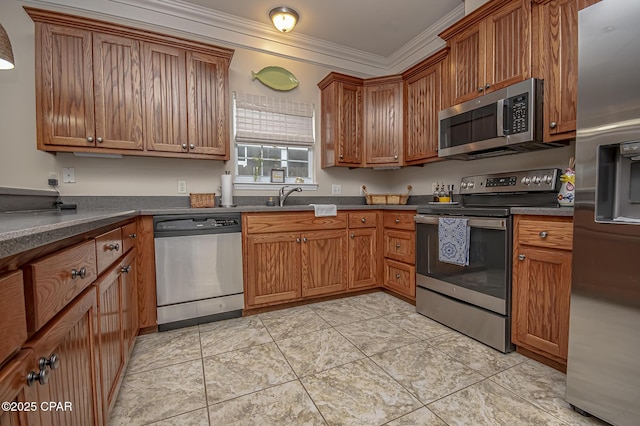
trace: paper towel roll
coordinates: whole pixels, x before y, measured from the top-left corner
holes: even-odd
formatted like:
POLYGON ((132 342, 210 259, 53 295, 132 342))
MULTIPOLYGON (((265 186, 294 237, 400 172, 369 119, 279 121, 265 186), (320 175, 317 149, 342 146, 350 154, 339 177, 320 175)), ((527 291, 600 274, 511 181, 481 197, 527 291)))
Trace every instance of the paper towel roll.
POLYGON ((221 177, 221 205, 224 207, 228 207, 233 205, 233 195, 232 193, 233 189, 232 174, 222 174, 221 177))

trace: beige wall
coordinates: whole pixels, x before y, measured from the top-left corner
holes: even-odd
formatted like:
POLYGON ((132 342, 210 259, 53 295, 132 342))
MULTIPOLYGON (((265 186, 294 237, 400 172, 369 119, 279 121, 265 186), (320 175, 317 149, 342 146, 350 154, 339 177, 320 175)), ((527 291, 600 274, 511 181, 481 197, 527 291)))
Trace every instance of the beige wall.
MULTIPOLYGON (((81 158, 65 153, 54 155, 36 150, 34 72, 34 26, 18 1, 0 1, 0 20, 10 36, 16 60, 16 69, 0 73, 0 187, 47 189, 46 183, 49 172, 56 172, 61 176, 63 167, 74 167, 77 183, 60 185, 62 195, 177 195, 177 180, 187 180, 189 192, 219 192, 220 176, 225 170, 233 170, 232 160, 227 165, 219 161, 126 157, 122 159, 81 158)), ((365 183, 371 192, 399 192, 409 183, 413 185, 415 194, 425 194, 431 192, 431 182, 436 180, 457 183, 461 176, 485 172, 555 166, 564 167, 572 153, 571 148, 467 162, 445 162, 399 170, 383 171, 337 168, 320 170, 319 133, 316 154, 316 178, 320 188, 310 195, 330 195, 332 184, 342 184, 342 195, 359 195, 359 187, 365 183)), ((316 129, 320 128, 319 116, 320 94, 316 84, 331 70, 307 61, 297 61, 236 47, 230 70, 230 90, 289 97, 315 104, 317 113, 316 129), (300 81, 300 87, 283 94, 271 90, 251 79, 251 72, 270 65, 282 66, 292 72, 300 81)), ((235 195, 272 195, 264 192, 235 190, 235 195)))
POLYGON ((465 2, 465 15, 467 15, 485 3, 486 3, 490 0, 464 0, 465 2))

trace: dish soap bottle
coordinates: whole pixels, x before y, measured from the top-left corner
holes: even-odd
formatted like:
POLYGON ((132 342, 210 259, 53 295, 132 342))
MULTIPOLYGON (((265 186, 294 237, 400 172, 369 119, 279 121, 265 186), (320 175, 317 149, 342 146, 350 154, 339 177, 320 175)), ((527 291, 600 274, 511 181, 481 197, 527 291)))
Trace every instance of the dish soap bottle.
POLYGON ((570 207, 574 206, 575 188, 575 172, 574 170, 575 162, 572 156, 569 162, 569 166, 561 176, 560 179, 561 183, 561 187, 558 194, 558 202, 560 206, 566 206, 570 207))

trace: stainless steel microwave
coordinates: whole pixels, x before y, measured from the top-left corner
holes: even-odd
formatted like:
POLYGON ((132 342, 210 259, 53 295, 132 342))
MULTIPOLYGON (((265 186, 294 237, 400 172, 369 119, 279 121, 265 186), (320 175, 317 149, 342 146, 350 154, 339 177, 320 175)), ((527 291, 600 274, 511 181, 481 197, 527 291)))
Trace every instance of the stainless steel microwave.
POLYGON ((529 79, 446 109, 439 112, 439 157, 465 160, 509 154, 553 147, 558 145, 542 143, 542 131, 543 81, 538 79, 529 79))

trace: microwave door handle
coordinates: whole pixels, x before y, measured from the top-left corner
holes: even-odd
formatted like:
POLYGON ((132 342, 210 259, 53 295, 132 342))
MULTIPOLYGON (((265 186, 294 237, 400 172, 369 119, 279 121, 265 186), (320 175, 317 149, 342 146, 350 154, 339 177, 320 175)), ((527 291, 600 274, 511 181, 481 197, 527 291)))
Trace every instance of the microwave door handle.
POLYGON ((497 101, 497 113, 496 117, 497 135, 499 137, 505 137, 505 125, 504 121, 505 115, 504 117, 505 99, 501 99, 497 101))

